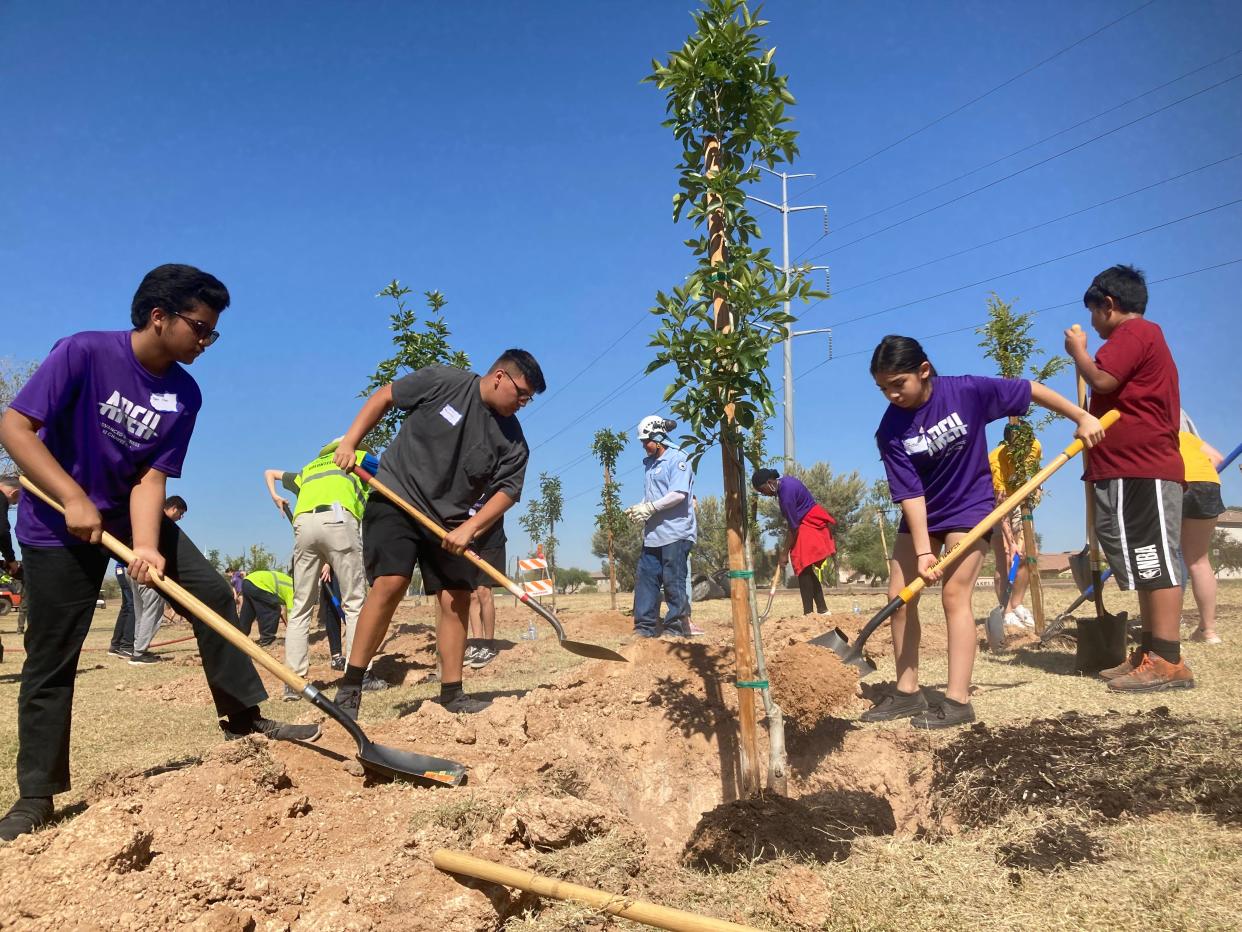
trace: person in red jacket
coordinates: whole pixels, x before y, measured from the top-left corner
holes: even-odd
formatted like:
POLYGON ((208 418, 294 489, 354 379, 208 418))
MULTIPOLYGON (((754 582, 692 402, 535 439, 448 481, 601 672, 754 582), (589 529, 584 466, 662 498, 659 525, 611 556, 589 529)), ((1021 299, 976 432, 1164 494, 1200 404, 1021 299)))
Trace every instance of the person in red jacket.
POLYGON ((790 530, 789 559, 798 577, 800 593, 802 597, 804 614, 815 612, 827 614, 822 582, 823 568, 837 549, 831 529, 837 522, 814 498, 804 483, 793 476, 781 476, 775 469, 765 468, 756 471, 752 478, 752 486, 759 494, 776 497, 790 530))

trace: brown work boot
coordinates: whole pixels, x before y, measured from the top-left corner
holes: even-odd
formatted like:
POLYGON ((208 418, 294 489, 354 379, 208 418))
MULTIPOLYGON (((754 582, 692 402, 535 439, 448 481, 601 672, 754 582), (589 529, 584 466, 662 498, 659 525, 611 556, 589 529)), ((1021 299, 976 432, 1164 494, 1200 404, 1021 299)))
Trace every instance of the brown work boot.
POLYGON ((1140 664, 1143 655, 1141 648, 1136 648, 1122 663, 1114 667, 1099 671, 1098 676, 1105 681, 1111 681, 1132 673, 1140 664))
POLYGON ((1130 692, 1143 691, 1154 691, 1178 688, 1194 688, 1193 673, 1183 660, 1174 665, 1153 652, 1148 652, 1136 668, 1128 674, 1112 680, 1108 683, 1109 690, 1130 692))

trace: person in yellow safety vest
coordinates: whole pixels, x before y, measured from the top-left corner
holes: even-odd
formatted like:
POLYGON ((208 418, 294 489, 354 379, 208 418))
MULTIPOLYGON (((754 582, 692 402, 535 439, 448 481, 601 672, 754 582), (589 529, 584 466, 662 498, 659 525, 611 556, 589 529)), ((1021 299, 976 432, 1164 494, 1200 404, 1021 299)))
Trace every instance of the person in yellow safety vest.
POLYGON ((260 646, 267 647, 274 643, 278 630, 282 610, 290 611, 293 603, 294 586, 292 577, 287 574, 271 570, 257 570, 247 574, 242 582, 242 606, 240 616, 241 629, 248 637, 256 617, 258 621, 260 646))
MULTIPOLYGON (((990 649, 1001 650, 1005 644, 1004 626, 1019 628, 1034 628, 1035 616, 1022 604, 1030 582, 1030 567, 1025 559, 1020 558, 1014 580, 1006 593, 1009 574, 1015 555, 1022 554, 1024 542, 1021 507, 1013 509, 999 525, 1000 534, 994 534, 991 541, 995 561, 994 576, 997 596, 1001 604, 991 611, 986 629, 990 649)), ((1004 441, 988 453, 996 504, 1000 504, 1021 485, 1014 480, 1017 473, 1010 447, 1017 437, 1017 425, 1007 424, 1004 430, 1004 441)), ((1028 455, 1028 475, 1038 471, 1042 456, 1042 447, 1037 439, 1033 439, 1028 455)), ((1038 490, 1028 500, 1033 509, 1041 494, 1038 490)))
MULTIPOLYGON (((339 437, 322 447, 317 456, 297 473, 269 469, 264 472, 266 487, 277 509, 285 513, 290 503, 275 490, 277 478, 285 489, 297 495, 292 511, 295 542, 293 556, 294 599, 286 632, 285 649, 287 665, 304 678, 309 670, 309 629, 318 605, 322 567, 327 564, 339 587, 346 628, 344 654, 331 657, 332 669, 343 670, 353 642, 357 620, 367 593, 360 528, 369 488, 354 474, 342 471, 332 460, 340 441, 339 437)), ((355 462, 374 474, 379 465, 374 456, 362 448, 355 453, 355 462)), ((363 688, 370 690, 385 689, 388 683, 368 671, 363 688)), ((292 700, 300 696, 286 686, 284 698, 292 700)))

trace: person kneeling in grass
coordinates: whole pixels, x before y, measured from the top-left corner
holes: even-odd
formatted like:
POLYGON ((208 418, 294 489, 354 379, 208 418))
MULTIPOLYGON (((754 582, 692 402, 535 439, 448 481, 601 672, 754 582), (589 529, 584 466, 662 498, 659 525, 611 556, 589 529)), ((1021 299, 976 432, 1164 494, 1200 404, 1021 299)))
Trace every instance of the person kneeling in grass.
MULTIPOLYGON (((0 840, 8 841, 44 826, 53 816, 52 796, 70 789, 70 731, 76 669, 110 557, 100 544, 104 530, 133 545, 130 578, 145 585, 155 572, 176 581, 236 627, 237 617, 230 586, 175 523, 162 516, 168 477, 179 477, 201 401, 198 385, 182 366, 192 364, 217 338, 216 321, 231 299, 223 284, 211 275, 186 265, 163 265, 144 276, 131 305, 132 330, 84 332, 60 340, 0 418, 0 442, 31 481, 64 505, 64 516, 31 494, 21 496, 17 524, 31 606, 18 701, 17 779, 20 797, 0 822, 0 840)), ((319 725, 291 725, 263 719, 258 706, 268 695, 248 657, 180 606, 177 610, 191 619, 204 670, 226 738, 258 733, 281 740, 316 740, 319 725)))

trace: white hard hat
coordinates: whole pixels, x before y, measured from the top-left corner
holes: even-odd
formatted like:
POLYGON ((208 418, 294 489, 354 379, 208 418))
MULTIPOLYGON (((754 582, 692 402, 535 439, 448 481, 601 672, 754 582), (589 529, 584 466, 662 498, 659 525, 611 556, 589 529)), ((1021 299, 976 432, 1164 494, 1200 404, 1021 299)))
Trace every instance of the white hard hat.
POLYGON ((650 415, 641 420, 637 429, 637 436, 640 441, 652 440, 659 443, 663 443, 668 440, 668 432, 676 427, 676 422, 664 418, 656 415, 650 415))

